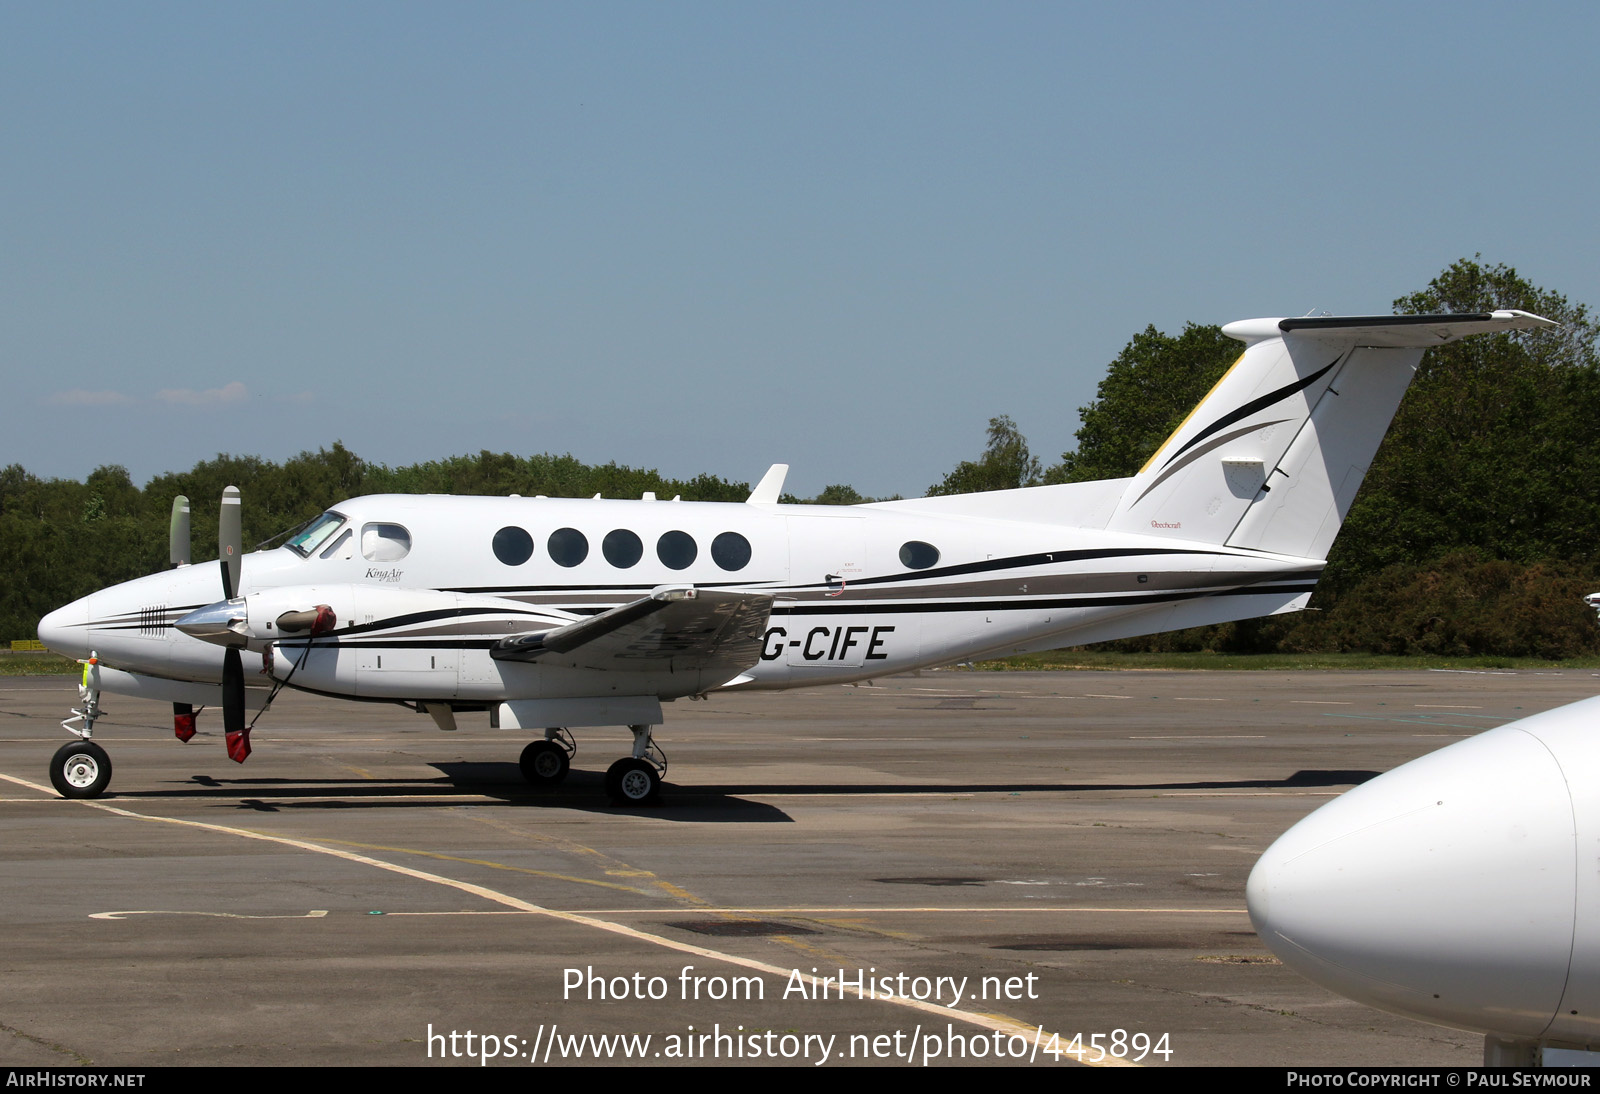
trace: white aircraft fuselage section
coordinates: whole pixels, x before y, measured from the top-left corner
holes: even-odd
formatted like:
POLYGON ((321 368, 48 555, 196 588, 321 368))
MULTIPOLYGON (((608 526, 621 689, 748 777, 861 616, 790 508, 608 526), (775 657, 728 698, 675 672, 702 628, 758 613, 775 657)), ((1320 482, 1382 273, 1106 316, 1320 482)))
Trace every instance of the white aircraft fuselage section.
POLYGON ((1591 791, 1600 775, 1600 698, 1592 698, 1496 727, 1423 756, 1356 787, 1299 821, 1265 851, 1249 876, 1247 895, 1252 923, 1263 941, 1285 964, 1317 983, 1365 1004, 1428 1022, 1487 1034, 1486 1063, 1510 1063, 1515 1058, 1495 1058, 1496 1041, 1600 1051, 1600 939, 1593 927, 1600 915, 1600 799, 1591 791))
MULTIPOLYGON (((734 676, 742 688, 781 688, 856 680, 984 655, 1060 646, 1159 629, 1179 610, 1212 622, 1291 609, 1308 597, 1322 562, 1069 526, 899 512, 895 503, 852 507, 578 499, 381 495, 352 499, 329 510, 338 518, 305 554, 288 547, 245 555, 239 592, 248 602, 276 590, 275 609, 330 603, 339 618, 338 633, 318 639, 291 681, 295 686, 364 698, 485 703, 507 698, 592 694, 596 671, 492 659, 489 649, 501 638, 589 617, 670 585, 764 593, 775 597, 756 663, 734 676), (482 610, 419 631, 411 616, 482 610)), ((40 632, 53 649, 98 654, 106 665, 132 672, 210 684, 220 681, 222 650, 173 628, 177 619, 216 600, 220 580, 215 562, 155 574, 95 594, 46 617, 40 632)), ((690 675, 661 699, 701 693, 729 682, 690 675)), ((656 691, 622 669, 610 669, 606 689, 656 691)), ((266 643, 252 643, 246 653, 247 679, 266 685, 259 658, 266 643)), ((274 666, 281 680, 285 650, 279 649, 274 666)))

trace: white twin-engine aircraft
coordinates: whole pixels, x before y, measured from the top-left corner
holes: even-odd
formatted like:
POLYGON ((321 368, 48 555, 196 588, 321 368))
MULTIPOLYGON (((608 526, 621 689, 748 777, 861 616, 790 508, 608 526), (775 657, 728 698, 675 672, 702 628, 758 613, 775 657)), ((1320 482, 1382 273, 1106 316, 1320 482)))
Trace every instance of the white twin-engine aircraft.
POLYGON ((778 504, 786 465, 774 465, 744 504, 503 497, 367 496, 336 505, 276 549, 241 555, 238 491, 223 496, 219 566, 188 565, 187 501, 174 506, 173 569, 103 590, 47 615, 38 630, 47 647, 85 661, 82 704, 63 725, 79 737, 52 758, 52 783, 66 797, 96 797, 109 785, 110 759, 90 738, 102 690, 174 703, 177 736, 193 736, 195 707, 221 706, 229 756, 241 763, 250 752, 248 709, 261 710, 280 686, 349 699, 403 703, 451 731, 459 713, 487 711, 491 727, 539 735, 521 754, 522 773, 534 784, 559 783, 576 748, 567 727, 625 725, 633 732, 632 754, 609 767, 606 790, 621 804, 656 801, 667 763, 651 736, 664 702, 727 688, 770 689, 848 682, 975 658, 1066 646, 1299 610, 1306 605, 1334 537, 1426 347, 1474 334, 1551 326, 1527 313, 1246 320, 1223 328, 1247 346, 1242 356, 1134 478, 838 507, 778 504))

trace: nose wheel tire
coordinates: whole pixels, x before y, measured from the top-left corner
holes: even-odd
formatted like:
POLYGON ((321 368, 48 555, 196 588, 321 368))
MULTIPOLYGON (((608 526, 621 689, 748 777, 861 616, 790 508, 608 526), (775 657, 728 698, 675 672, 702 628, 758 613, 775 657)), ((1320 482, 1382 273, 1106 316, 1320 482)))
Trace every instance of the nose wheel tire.
POLYGON ((657 805, 660 800, 661 779, 655 768, 641 759, 625 758, 611 765, 606 774, 606 790, 613 803, 625 806, 657 805))
POLYGON ((522 774, 526 781, 535 786, 547 787, 559 784, 567 776, 570 766, 570 759, 566 750, 550 740, 541 740, 530 743, 522 752, 519 763, 522 774))
POLYGON ((102 748, 90 741, 77 741, 64 746, 56 752, 51 762, 50 776, 53 786, 65 799, 84 799, 99 797, 106 789, 112 776, 112 766, 108 755, 102 748))

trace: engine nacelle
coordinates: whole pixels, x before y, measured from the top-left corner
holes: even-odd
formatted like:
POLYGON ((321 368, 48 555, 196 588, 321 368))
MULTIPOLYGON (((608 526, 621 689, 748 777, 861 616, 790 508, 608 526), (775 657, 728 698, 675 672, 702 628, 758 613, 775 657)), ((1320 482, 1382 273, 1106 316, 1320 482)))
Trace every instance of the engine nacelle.
POLYGON ((310 585, 275 588, 212 604, 187 615, 175 625, 185 633, 220 645, 240 647, 261 653, 274 679, 340 696, 413 699, 452 699, 478 693, 497 694, 505 688, 500 667, 492 662, 488 650, 506 637, 551 629, 578 618, 571 614, 492 597, 477 597, 445 591, 389 588, 360 585, 310 585))

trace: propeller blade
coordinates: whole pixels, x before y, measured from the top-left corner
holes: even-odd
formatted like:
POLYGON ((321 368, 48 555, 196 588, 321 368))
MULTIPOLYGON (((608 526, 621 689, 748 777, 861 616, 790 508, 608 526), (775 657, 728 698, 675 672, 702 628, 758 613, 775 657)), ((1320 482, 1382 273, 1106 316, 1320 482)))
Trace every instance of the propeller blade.
POLYGON ((232 599, 238 592, 242 558, 242 504, 239 489, 233 486, 229 486, 224 489, 219 517, 219 558, 221 562, 223 578, 223 600, 232 599))
POLYGON ((245 719, 245 685, 241 657, 238 648, 229 647, 225 650, 222 685, 222 709, 227 751, 230 758, 242 764, 251 752, 248 729, 245 719))
POLYGON ((190 502, 187 496, 179 495, 174 498, 171 513, 169 529, 169 555, 172 566, 180 567, 189 565, 191 556, 190 502))
POLYGON ((191 704, 173 702, 175 736, 182 742, 187 743, 196 733, 196 715, 191 704))

